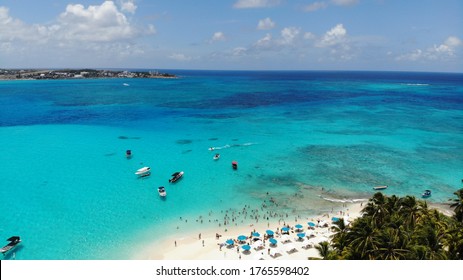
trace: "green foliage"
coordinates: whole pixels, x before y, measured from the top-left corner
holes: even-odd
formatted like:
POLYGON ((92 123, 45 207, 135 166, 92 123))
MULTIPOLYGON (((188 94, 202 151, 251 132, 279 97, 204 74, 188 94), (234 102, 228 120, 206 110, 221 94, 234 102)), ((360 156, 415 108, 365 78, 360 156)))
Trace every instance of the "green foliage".
POLYGON ((454 217, 448 217, 434 209, 429 209, 426 202, 418 200, 414 197, 408 196, 400 198, 394 195, 389 197, 378 192, 373 196, 362 210, 362 217, 358 218, 346 228, 342 220, 333 226, 334 235, 330 246, 326 244, 320 244, 316 247, 324 259, 349 259, 366 260, 370 259, 387 260, 443 260, 448 259, 459 260, 463 259, 463 188, 454 193, 458 197, 452 200, 455 213, 454 217))

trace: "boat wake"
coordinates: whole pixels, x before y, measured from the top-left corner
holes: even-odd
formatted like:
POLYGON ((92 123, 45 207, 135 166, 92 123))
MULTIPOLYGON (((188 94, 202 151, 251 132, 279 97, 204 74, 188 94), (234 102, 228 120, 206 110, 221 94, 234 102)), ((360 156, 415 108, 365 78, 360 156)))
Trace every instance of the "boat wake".
POLYGON ((230 145, 228 144, 223 146, 215 147, 211 147, 208 149, 209 151, 225 149, 234 147, 249 146, 257 144, 258 143, 249 142, 248 143, 238 144, 234 144, 230 145))

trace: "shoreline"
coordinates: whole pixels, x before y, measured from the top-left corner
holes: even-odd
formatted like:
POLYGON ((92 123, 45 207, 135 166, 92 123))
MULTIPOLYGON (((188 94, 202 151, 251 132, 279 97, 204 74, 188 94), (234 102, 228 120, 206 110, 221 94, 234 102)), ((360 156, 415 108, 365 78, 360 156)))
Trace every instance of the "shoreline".
POLYGON ((241 260, 273 259, 278 260, 304 260, 308 258, 319 258, 318 250, 314 248, 315 244, 324 240, 329 240, 331 234, 332 217, 346 218, 350 221, 359 216, 364 202, 348 202, 338 204, 333 210, 322 214, 303 217, 299 215, 293 216, 287 216, 283 219, 262 220, 256 223, 243 222, 239 224, 224 226, 205 226, 201 228, 175 233, 159 239, 155 239, 146 246, 133 253, 131 259, 139 260, 241 260), (271 246, 266 234, 267 229, 274 231, 277 242, 276 246, 271 246), (252 232, 259 232, 262 243, 251 241, 252 232), (318 223, 319 220, 321 225, 309 230, 308 222, 318 223), (239 243, 236 238, 241 235, 247 236, 245 243, 239 243), (287 234, 282 234, 281 229, 286 226, 291 227, 287 234), (248 251, 243 250, 242 246, 248 244, 253 248, 248 251), (235 243, 231 246, 225 243, 230 239, 234 239, 235 243), (300 238, 296 235, 302 232, 307 234, 304 238, 300 238), (300 231, 293 226, 301 224, 303 227, 300 231))
MULTIPOLYGON (((329 242, 333 233, 331 230, 332 218, 343 218, 349 222, 361 216, 361 210, 368 201, 350 201, 341 203, 337 201, 337 206, 333 207, 333 211, 326 211, 320 214, 305 217, 295 216, 287 216, 287 219, 263 220, 256 223, 242 223, 228 226, 206 225, 183 232, 178 232, 161 238, 155 239, 133 253, 131 260, 306 260, 310 258, 321 258, 315 245, 323 241, 329 242), (271 245, 265 232, 269 229, 275 232, 274 238, 278 241, 276 245, 271 245), (252 241, 253 232, 259 232, 261 243, 252 241), (291 227, 287 234, 282 234, 281 230, 285 226, 291 227), (237 238, 241 235, 248 236, 245 241, 240 243, 237 238), (320 225, 309 229, 308 221, 320 225), (247 244, 252 248, 247 251, 241 247, 247 244), (298 224, 304 226, 300 231, 294 227, 298 224), (303 238, 298 238, 297 233, 306 233, 303 238), (226 244, 229 239, 235 240, 233 245, 226 244)), ((435 209, 447 216, 453 215, 448 204, 428 203, 428 207, 435 209)))
POLYGON ((0 69, 0 81, 25 80, 63 80, 86 79, 124 78, 136 78, 159 79, 168 79, 179 78, 175 75, 166 73, 161 73, 157 71, 139 71, 117 70, 108 70, 90 69, 87 68, 83 69, 60 69, 48 70, 26 69, 0 69))

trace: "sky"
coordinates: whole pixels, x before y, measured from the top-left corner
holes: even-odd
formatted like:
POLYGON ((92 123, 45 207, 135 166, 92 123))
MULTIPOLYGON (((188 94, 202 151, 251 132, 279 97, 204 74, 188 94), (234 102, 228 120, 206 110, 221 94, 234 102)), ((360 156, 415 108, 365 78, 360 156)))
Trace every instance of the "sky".
POLYGON ((463 72, 463 0, 195 0, 112 0, 0 0, 0 68, 134 68, 159 69, 261 70, 364 70, 450 72, 463 72))

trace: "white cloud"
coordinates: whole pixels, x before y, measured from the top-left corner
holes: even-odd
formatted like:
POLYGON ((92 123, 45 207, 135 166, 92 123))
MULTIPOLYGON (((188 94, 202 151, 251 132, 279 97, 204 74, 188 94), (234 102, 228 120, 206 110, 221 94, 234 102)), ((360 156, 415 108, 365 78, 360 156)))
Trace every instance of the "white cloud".
POLYGON ((186 55, 181 53, 175 53, 173 54, 172 54, 168 57, 171 59, 182 62, 189 61, 193 60, 192 59, 192 57, 186 55))
POLYGON ((248 50, 246 48, 242 47, 237 47, 232 50, 232 56, 242 56, 246 55, 246 54, 248 50))
POLYGON ((60 15, 58 21, 61 27, 61 32, 58 34, 64 39, 74 41, 84 41, 105 42, 136 37, 138 30, 132 26, 125 15, 119 11, 113 1, 106 1, 99 6, 89 6, 86 8, 80 4, 70 4, 66 7, 66 11, 60 15))
POLYGON ((43 26, 37 25, 31 25, 29 26, 23 22, 17 19, 12 18, 9 14, 9 9, 5 7, 0 7, 0 38, 3 44, 10 43, 7 45, 12 46, 11 42, 18 41, 35 41, 42 44, 43 40, 42 36, 47 36, 48 32, 47 28, 43 26))
POLYGON ((285 45, 288 45, 293 44, 293 43, 298 36, 300 32, 300 28, 292 27, 286 27, 288 28, 284 28, 281 32, 281 43, 285 45))
POLYGON ((133 24, 124 12, 131 13, 136 11, 135 1, 129 0, 119 1, 120 6, 116 6, 115 1, 106 1, 98 5, 85 6, 78 4, 68 4, 66 8, 55 20, 45 24, 28 24, 11 16, 7 7, 0 7, 0 59, 14 65, 20 61, 25 65, 41 64, 42 66, 60 63, 64 65, 68 63, 77 64, 95 64, 99 61, 105 64, 109 61, 113 62, 128 56, 141 56, 146 48, 136 43, 137 38, 155 33, 157 29, 152 25, 141 27, 133 24), (47 55, 55 57, 52 61, 45 59, 47 55), (61 53, 59 57, 52 56, 57 53, 61 53), (82 53, 86 53, 86 57, 80 57, 82 53), (77 56, 80 60, 76 62, 77 56))
POLYGON ((232 6, 235 8, 259 8, 275 6, 279 4, 280 2, 280 0, 239 0, 232 6))
POLYGON ((326 8, 329 5, 325 2, 315 2, 306 6, 305 5, 304 11, 311 12, 326 8))
POLYGON ((462 46, 463 42, 457 37, 453 36, 449 36, 444 43, 446 45, 452 48, 454 48, 462 46))
POLYGON ((122 2, 121 5, 121 10, 124 11, 134 14, 137 8, 137 7, 134 2, 134 0, 129 0, 126 2, 122 2))
POLYGON ((267 18, 260 20, 258 23, 257 29, 262 30, 269 30, 274 28, 275 26, 275 22, 273 22, 268 16, 267 18))
POLYGON ((221 41, 225 41, 226 39, 226 38, 223 32, 215 32, 212 37, 210 41, 211 43, 214 42, 221 41))
MULTIPOLYGON (((0 33, 4 41, 20 41, 34 43, 49 43, 55 45, 68 45, 74 42, 111 42, 135 38, 141 35, 154 34, 156 31, 152 24, 146 28, 142 29, 132 24, 125 15, 118 8, 113 1, 105 1, 100 5, 84 7, 82 4, 69 4, 64 12, 59 15, 56 22, 48 25, 42 25, 38 24, 28 25, 17 19, 13 19, 9 14, 8 8, 0 7, 0 33)), ((124 2, 129 3, 134 6, 133 2, 124 2)))
POLYGON ((266 36, 262 38, 257 41, 254 46, 258 48, 267 48, 272 47, 272 38, 271 34, 267 33, 269 34, 264 35, 266 36))
POLYGON ((450 36, 442 44, 427 48, 426 50, 417 49, 405 54, 400 55, 396 57, 396 60, 401 61, 409 61, 432 60, 446 60, 455 57, 459 48, 463 45, 462 41, 458 37, 450 36))
POLYGON ((343 6, 348 6, 355 5, 360 1, 358 0, 331 0, 331 1, 334 5, 343 6))
POLYGON ((316 37, 313 33, 309 32, 305 32, 303 38, 307 40, 311 40, 316 38, 316 37))
POLYGON ((347 31, 344 27, 343 24, 338 24, 330 30, 326 32, 322 39, 318 42, 317 46, 320 47, 328 47, 341 44, 345 42, 346 40, 347 31))
POLYGON ((350 43, 351 43, 347 35, 347 31, 342 24, 338 24, 332 28, 323 35, 315 44, 315 46, 321 49, 327 50, 329 55, 322 59, 341 60, 351 60, 354 56, 350 43))
POLYGON ((329 1, 317 1, 305 6, 303 10, 307 12, 312 12, 327 8, 332 5, 339 6, 352 6, 358 4, 359 0, 333 0, 329 1))

